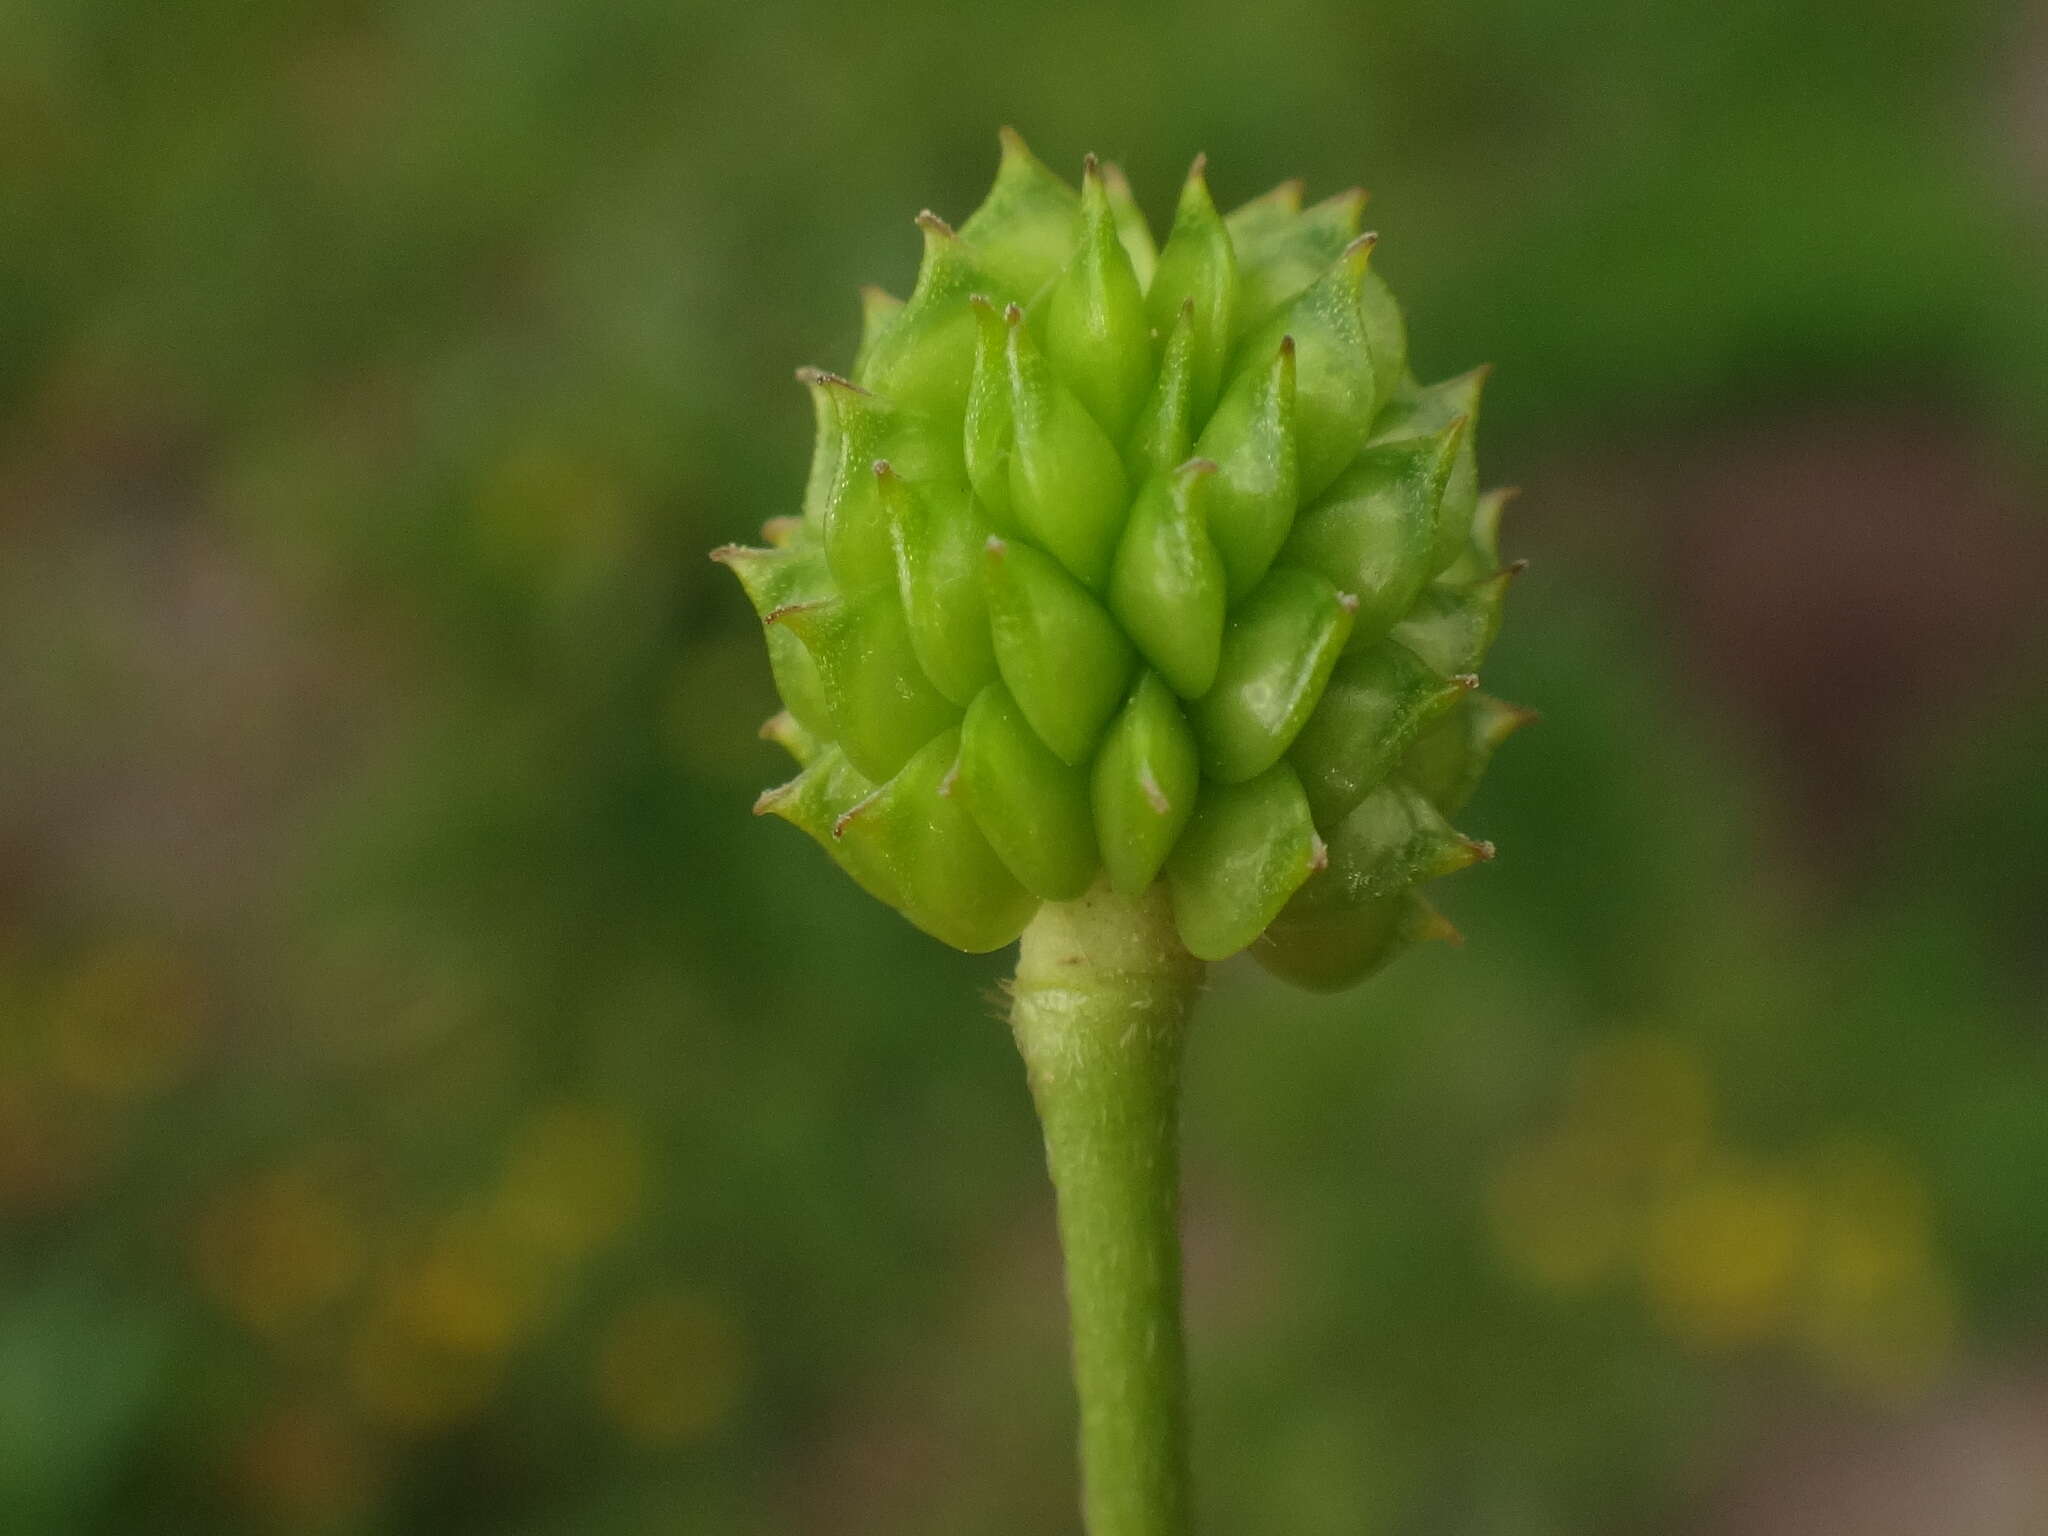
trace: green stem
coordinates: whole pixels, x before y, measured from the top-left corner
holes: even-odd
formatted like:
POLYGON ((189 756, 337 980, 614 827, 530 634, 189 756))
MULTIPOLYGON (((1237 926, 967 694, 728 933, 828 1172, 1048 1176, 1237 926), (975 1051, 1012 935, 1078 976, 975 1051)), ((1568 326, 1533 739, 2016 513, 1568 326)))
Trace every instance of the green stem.
POLYGON ((1177 1100, 1184 1033, 1203 970, 1178 941, 1161 887, 1129 899, 1101 884, 1076 902, 1045 905, 1022 936, 1011 1019, 1042 1125, 1064 1256, 1080 1423, 1083 1506, 1088 1536, 1185 1536, 1188 1529, 1185 1381, 1180 1315, 1177 1100))

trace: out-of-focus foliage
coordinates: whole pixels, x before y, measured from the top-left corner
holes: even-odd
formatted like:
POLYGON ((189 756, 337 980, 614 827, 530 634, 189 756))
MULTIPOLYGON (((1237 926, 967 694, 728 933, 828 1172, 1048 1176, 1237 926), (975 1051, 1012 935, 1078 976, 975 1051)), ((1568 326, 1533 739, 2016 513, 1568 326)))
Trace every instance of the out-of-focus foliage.
POLYGON ((1190 1062, 1188 1220, 1202 1502, 1216 1531, 1536 1533, 1675 1528, 1787 1426, 1925 1413, 2042 1355, 2048 1113, 2039 928, 2048 837, 2039 568, 2048 351, 2043 37, 1991 4, 1741 0, 1708 9, 1534 0, 1097 9, 512 3, 0 4, 0 1527, 11 1531, 989 1533, 1072 1528, 1056 1266, 1030 1111, 990 992, 1001 965, 943 951, 744 813, 776 758, 752 731, 772 705, 752 616, 699 552, 795 507, 810 421, 790 368, 850 360, 860 282, 906 283, 918 249, 902 208, 966 211, 1007 120, 1069 172, 1094 148, 1158 189, 1207 148, 1226 203, 1297 171, 1322 193, 1361 179, 1431 378, 1491 358, 1488 463, 1526 482, 1504 543, 1536 559, 1491 687, 1544 708, 1466 819, 1511 852, 1451 900, 1469 950, 1422 957, 1357 995, 1310 1003, 1236 966, 1221 972, 1190 1062))

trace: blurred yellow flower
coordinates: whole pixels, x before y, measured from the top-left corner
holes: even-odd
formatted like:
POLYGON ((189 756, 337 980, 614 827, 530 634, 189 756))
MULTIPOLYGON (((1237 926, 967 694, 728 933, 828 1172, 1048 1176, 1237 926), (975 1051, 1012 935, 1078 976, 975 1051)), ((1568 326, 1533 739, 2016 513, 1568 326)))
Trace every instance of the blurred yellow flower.
POLYGON ((539 1323, 548 1290, 548 1270, 529 1252, 507 1240, 504 1233, 481 1213, 461 1210, 449 1218, 417 1257, 392 1267, 380 1285, 377 1304, 385 1309, 396 1327, 427 1348, 465 1356, 502 1355, 529 1334, 539 1323))
POLYGON ((399 1434, 429 1434, 473 1417, 488 1400, 500 1377, 497 1356, 458 1354, 426 1345, 384 1307, 372 1307, 351 1336, 345 1363, 346 1377, 359 1405, 372 1420, 399 1434))
POLYGON ((1815 1157, 1812 1176, 1817 1195, 1810 1255, 1796 1328, 1801 1341, 1821 1368, 1847 1388, 1881 1399, 1906 1399, 1935 1384, 1953 1361, 1959 1325, 1954 1287, 1944 1272, 1933 1243, 1931 1203, 1921 1178, 1884 1147, 1868 1142, 1840 1142, 1815 1157))
POLYGON ((1486 1186, 1486 1211, 1493 1242, 1511 1269, 1539 1288, 1565 1293, 1585 1292, 1616 1273, 1636 1240, 1646 1203, 1659 1189, 1697 1164, 1709 1143, 1712 1111, 1711 1079, 1696 1050, 1671 1036, 1641 1032, 1614 1035, 1589 1045, 1575 1065, 1572 1088, 1560 1123, 1512 1148, 1486 1186))
POLYGON ((1678 1338, 1696 1348, 1717 1349, 1755 1342, 1771 1333, 1784 1320, 1805 1253, 1813 1196, 1793 1174, 1764 1164, 1726 1156, 1658 1201, 1649 1218, 1642 1257, 1651 1306, 1665 1326, 1678 1338))
POLYGON ((1798 1345, 1821 1373, 1848 1389, 1883 1400, 1907 1397, 1937 1382, 1957 1354, 1958 1302, 1933 1240, 1930 1200, 1922 1179, 1894 1152, 1871 1140, 1840 1139, 1800 1158, 1764 1159, 1712 1147, 1712 1082, 1703 1060, 1682 1040, 1649 1033, 1610 1037, 1582 1054, 1560 1122, 1512 1147, 1485 1186, 1485 1213, 1491 1240, 1509 1268, 1528 1284, 1564 1295, 1586 1292, 1636 1261, 1653 1315, 1671 1335, 1695 1350, 1721 1350, 1772 1342, 1798 1345))
POLYGON ((1634 1218, 1616 1167, 1599 1144, 1565 1130, 1529 1141, 1512 1151, 1486 1187, 1486 1214, 1495 1245, 1512 1270, 1537 1287, 1564 1293, 1584 1293, 1614 1273, 1629 1243, 1634 1218))
POLYGON ((512 1142, 494 1210, 503 1228, 544 1252, 566 1260, 578 1259, 615 1237, 641 1211, 646 1177, 646 1150, 638 1131, 616 1112, 593 1104, 563 1103, 544 1108, 530 1120, 512 1142))
POLYGON ((1603 1147, 1616 1168, 1647 1179, 1677 1177, 1697 1166, 1710 1144, 1713 1101, 1710 1073, 1695 1047, 1670 1035, 1652 1031, 1616 1034, 1591 1044, 1578 1060, 1566 1118, 1579 1134, 1603 1147))
POLYGON ((368 1414, 401 1433, 429 1432, 467 1419, 482 1407, 498 1379, 504 1359, 542 1325, 555 1277, 547 1260, 507 1234, 492 1211, 465 1207, 447 1216, 423 1244, 385 1265, 349 1346, 347 1370, 351 1386, 368 1414))
POLYGON ((735 1321, 710 1298, 692 1291, 644 1297, 611 1321, 599 1338, 593 1385, 601 1409, 627 1437, 649 1446, 674 1446, 702 1437, 726 1419, 739 1393, 744 1375, 745 1354, 735 1321))
POLYGON ((202 1207, 190 1234, 190 1257, 202 1292, 253 1331, 274 1336, 301 1324, 342 1296, 359 1276, 363 1261, 363 1238, 352 1212, 306 1168, 288 1168, 248 1176, 218 1192, 202 1207))
POLYGON ((177 947, 162 938, 127 936, 105 942, 55 985, 45 1011, 52 1071, 67 1087, 98 1098, 123 1104, 155 1096, 166 1090, 187 1070, 200 1036, 204 994, 193 965, 177 947))

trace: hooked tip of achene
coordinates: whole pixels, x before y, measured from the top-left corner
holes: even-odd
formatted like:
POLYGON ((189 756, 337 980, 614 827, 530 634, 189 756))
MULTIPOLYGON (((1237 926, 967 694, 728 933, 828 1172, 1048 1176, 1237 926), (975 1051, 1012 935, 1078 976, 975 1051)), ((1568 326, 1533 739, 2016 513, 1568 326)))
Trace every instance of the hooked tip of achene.
POLYGON ((1341 254, 1342 258, 1361 261, 1369 255, 1378 242, 1380 237, 1377 231, 1367 231, 1360 234, 1347 243, 1341 254))
POLYGON ((1517 578, 1526 572, 1530 565, 1529 558, 1518 558, 1502 568, 1501 574, 1508 579, 1517 578))
POLYGON ((1178 465, 1172 472, 1174 476, 1187 480, 1197 479, 1218 472, 1219 466, 1215 461, 1205 457, 1192 457, 1178 465))
POLYGON ((946 240, 956 239, 956 232, 948 222, 931 210, 927 209, 920 211, 912 221, 930 237, 946 240))
POLYGON ((1013 330, 1022 326, 1024 318, 1024 312, 1021 306, 1015 302, 1011 302, 1003 309, 1003 319, 1013 330))
POLYGON ((1291 333, 1282 337, 1278 350, 1279 359, 1291 363, 1296 355, 1296 341, 1291 333))
POLYGON ((1480 682, 1479 676, 1475 673, 1467 672, 1452 675, 1447 681, 1461 690, 1469 692, 1477 689, 1480 682))
POLYGON ((796 368, 794 376, 799 383, 810 389, 841 390, 864 395, 870 392, 843 375, 811 366, 796 368))
POLYGON ((1007 542, 999 535, 991 533, 984 543, 984 554, 990 561, 1000 561, 1007 555, 1007 542))
POLYGON ((1196 152, 1192 160, 1186 178, 1187 183, 1196 184, 1205 182, 1208 163, 1206 151, 1196 152))
POLYGON ((858 801, 835 819, 830 829, 832 837, 836 840, 842 839, 847 829, 854 820, 874 804, 876 795, 880 791, 876 791, 858 801))
POLYGON ((744 546, 734 543, 729 543, 710 550, 708 557, 714 563, 730 566, 751 552, 744 546))
POLYGON ((782 604, 762 616, 762 624, 767 625, 782 623, 786 624, 790 619, 811 613, 827 605, 828 599, 782 604))
POLYGON ((1311 873, 1318 873, 1327 869, 1330 861, 1328 845, 1318 834, 1311 832, 1309 868, 1311 873))
POLYGON ((758 816, 773 813, 783 800, 787 798, 791 791, 791 784, 785 784, 762 791, 755 800, 752 806, 752 814, 758 816))
POLYGON ((1032 153, 1022 136, 1014 126, 1005 123, 997 129, 999 142, 1005 158, 1016 156, 1028 156, 1032 153))
POLYGON ((1463 845, 1477 862, 1492 862, 1497 856, 1497 846, 1490 841, 1461 838, 1463 845))
POLYGON ((1353 593, 1340 591, 1336 595, 1335 601, 1338 607, 1347 614, 1355 614, 1360 605, 1360 599, 1358 595, 1353 593))
POLYGON ((1101 163, 1095 153, 1091 151, 1085 153, 1083 159, 1083 169, 1084 181, 1099 178, 1101 174, 1101 163))

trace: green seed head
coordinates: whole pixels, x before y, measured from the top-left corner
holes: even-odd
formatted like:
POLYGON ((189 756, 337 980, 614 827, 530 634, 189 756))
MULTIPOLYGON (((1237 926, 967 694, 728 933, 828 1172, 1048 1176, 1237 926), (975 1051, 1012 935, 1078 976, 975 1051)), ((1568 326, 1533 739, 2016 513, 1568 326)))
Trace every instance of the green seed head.
POLYGON ((1530 715, 1474 691, 1514 567, 1501 567, 1494 538, 1504 494, 1480 495, 1473 446, 1484 370, 1426 387, 1408 372, 1402 314, 1374 271, 1356 191, 1304 209, 1295 183, 1220 215, 1196 160, 1163 245, 1155 243, 1119 172, 1089 160, 1077 193, 1006 130, 995 186, 958 230, 924 213, 922 269, 906 301, 870 288, 852 377, 802 370, 817 415, 816 445, 801 516, 771 521, 763 549, 721 549, 763 621, 782 709, 765 730, 802 768, 757 805, 809 831, 862 886, 946 943, 981 952, 1014 940, 1041 902, 1074 899, 1100 877, 1129 894, 1164 879, 1184 943, 1205 960, 1250 947, 1272 971, 1312 987, 1346 986, 1415 942, 1452 934, 1416 888, 1492 853, 1444 820, 1469 797, 1492 751, 1530 715))

